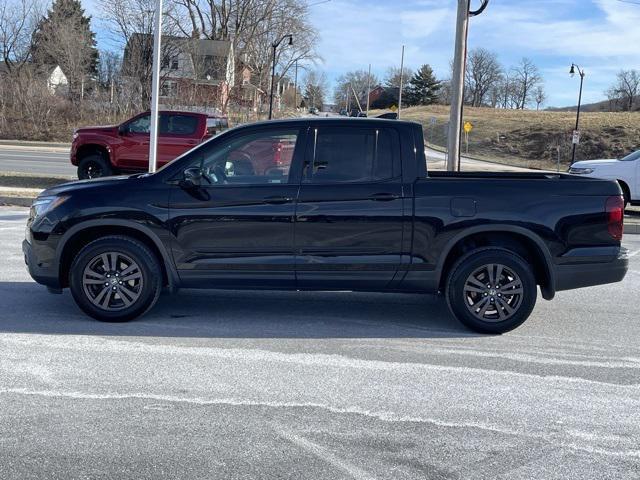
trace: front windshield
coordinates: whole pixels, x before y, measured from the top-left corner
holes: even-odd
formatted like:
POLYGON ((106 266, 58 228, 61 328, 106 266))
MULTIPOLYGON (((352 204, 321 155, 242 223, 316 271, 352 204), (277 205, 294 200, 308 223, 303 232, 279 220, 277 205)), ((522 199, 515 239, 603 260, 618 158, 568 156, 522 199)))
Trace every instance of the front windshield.
POLYGON ((640 159, 640 150, 634 152, 627 156, 621 159, 621 161, 634 161, 640 159))

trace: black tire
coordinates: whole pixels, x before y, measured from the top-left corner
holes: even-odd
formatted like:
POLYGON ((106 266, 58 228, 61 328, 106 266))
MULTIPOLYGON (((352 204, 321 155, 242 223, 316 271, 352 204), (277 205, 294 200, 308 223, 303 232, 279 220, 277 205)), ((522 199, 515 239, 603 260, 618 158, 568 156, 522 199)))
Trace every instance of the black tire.
POLYGON ((100 153, 95 153, 86 156, 79 161, 77 172, 78 178, 81 180, 110 176, 114 173, 108 160, 103 157, 100 153))
POLYGON ((623 192, 624 206, 625 211, 629 205, 631 201, 631 196, 629 188, 624 182, 618 182, 623 192))
POLYGON ((142 243, 132 238, 124 236, 110 236, 95 240, 83 248, 75 258, 70 269, 69 285, 75 302, 88 315, 100 321, 113 322, 123 322, 131 320, 142 315, 152 308, 158 299, 162 289, 162 273, 159 261, 150 249, 142 243), (103 269, 105 256, 107 263, 116 268, 103 269), (117 276, 118 271, 123 276, 117 276), (104 297, 98 298, 101 293, 104 297), (136 279, 126 280, 131 277, 136 279))
POLYGON ((459 321, 472 330, 482 333, 495 334, 505 333, 518 327, 526 321, 532 312, 537 300, 537 286, 532 267, 521 257, 511 251, 493 248, 473 250, 457 261, 451 270, 447 280, 446 289, 447 302, 452 313, 459 321), (493 277, 495 285, 491 285, 489 274, 493 277))

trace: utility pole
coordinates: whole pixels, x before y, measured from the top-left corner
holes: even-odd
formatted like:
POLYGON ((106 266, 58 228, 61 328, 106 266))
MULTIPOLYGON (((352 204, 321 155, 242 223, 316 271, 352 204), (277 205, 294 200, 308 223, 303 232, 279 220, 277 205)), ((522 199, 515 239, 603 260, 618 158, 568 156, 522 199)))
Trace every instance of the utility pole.
POLYGON ((371 83, 371 64, 369 64, 368 74, 367 83, 367 98, 366 113, 367 117, 369 116, 370 104, 371 83))
POLYGON ((460 146, 463 115, 464 85, 467 51, 467 42, 469 22, 469 17, 481 14, 487 7, 489 0, 483 0, 481 7, 475 11, 470 11, 470 0, 458 0, 458 10, 456 32, 455 51, 452 80, 451 84, 452 96, 449 127, 448 144, 447 171, 455 171, 460 161, 460 146))
POLYGON ((405 47, 403 44, 402 49, 402 55, 401 59, 400 76, 399 95, 398 108, 398 119, 400 119, 402 108, 403 79, 404 61, 405 47))
POLYGON ((158 111, 160 82, 161 56, 162 13, 163 4, 163 0, 157 0, 156 5, 154 32, 153 61, 152 66, 152 95, 151 104, 150 127, 149 164, 149 172, 154 173, 157 168, 158 132, 158 111))

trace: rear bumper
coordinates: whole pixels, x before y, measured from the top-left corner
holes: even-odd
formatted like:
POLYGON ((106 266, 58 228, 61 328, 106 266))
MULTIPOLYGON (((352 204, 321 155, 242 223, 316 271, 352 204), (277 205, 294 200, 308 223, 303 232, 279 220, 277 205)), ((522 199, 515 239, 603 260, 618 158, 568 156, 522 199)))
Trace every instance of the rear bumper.
POLYGON ((22 248, 26 265, 30 275, 38 283, 53 289, 60 289, 60 284, 57 269, 54 268, 52 262, 45 262, 38 260, 37 256, 34 251, 34 247, 25 239, 22 244, 22 248))
POLYGON ((628 250, 621 247, 604 247, 598 248, 577 249, 562 257, 560 263, 554 266, 555 291, 561 291, 614 283, 622 281, 628 272, 629 264, 628 250))

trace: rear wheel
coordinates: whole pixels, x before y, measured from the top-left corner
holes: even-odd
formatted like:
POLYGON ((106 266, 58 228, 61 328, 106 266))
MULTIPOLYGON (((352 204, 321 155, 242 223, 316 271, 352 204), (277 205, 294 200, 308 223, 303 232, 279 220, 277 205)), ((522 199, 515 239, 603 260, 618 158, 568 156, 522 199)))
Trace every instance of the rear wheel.
POLYGON ((162 286, 162 274, 158 259, 145 245, 134 239, 122 236, 112 236, 99 239, 85 246, 76 257, 70 269, 70 287, 75 301, 83 311, 97 320, 115 322, 128 321, 145 313, 157 302, 162 286))
POLYGON ((490 249, 471 252, 459 260, 452 269, 447 282, 446 294, 449 307, 458 320, 471 329, 481 333, 504 333, 515 329, 527 320, 535 305, 537 297, 537 285, 530 265, 521 256, 506 250, 490 249))
POLYGON ((80 180, 98 178, 112 175, 113 171, 108 161, 103 156, 98 153, 95 153, 87 156, 81 159, 78 166, 78 177, 80 180))
POLYGON ((627 184, 621 181, 617 182, 619 183, 623 193, 624 205, 625 210, 629 205, 631 201, 631 195, 630 190, 627 184))

